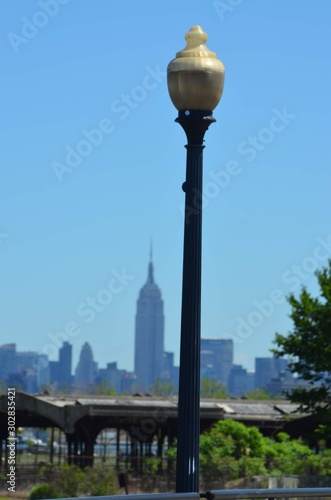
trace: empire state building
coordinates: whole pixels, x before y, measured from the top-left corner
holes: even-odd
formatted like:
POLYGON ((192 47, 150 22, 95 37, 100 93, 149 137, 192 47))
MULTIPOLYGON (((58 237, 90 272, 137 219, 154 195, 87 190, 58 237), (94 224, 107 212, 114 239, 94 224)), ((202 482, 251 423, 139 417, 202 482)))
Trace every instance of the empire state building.
POLYGON ((138 387, 140 391, 148 391, 151 386, 155 384, 156 380, 161 377, 163 369, 164 343, 164 325, 163 302, 160 289, 154 281, 154 273, 153 268, 152 255, 150 255, 147 280, 144 286, 141 288, 137 302, 137 309, 135 321, 135 371, 137 378, 138 387))

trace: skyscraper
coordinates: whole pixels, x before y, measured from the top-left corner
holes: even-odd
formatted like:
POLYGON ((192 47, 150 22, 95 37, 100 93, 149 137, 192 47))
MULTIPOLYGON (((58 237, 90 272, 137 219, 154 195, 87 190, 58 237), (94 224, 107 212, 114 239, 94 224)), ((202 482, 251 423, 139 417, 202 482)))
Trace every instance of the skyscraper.
POLYGON ((79 362, 76 369, 75 376, 75 386, 79 389, 85 390, 89 388, 94 382, 95 378, 95 370, 92 351, 91 347, 89 343, 85 342, 81 350, 79 362))
POLYGON ((137 302, 137 309, 135 323, 135 371, 137 378, 137 385, 140 391, 147 391, 161 375, 163 370, 164 340, 164 325, 163 302, 160 290, 154 280, 154 273, 151 251, 146 284, 141 288, 137 302))
POLYGON ((69 342, 65 341, 62 346, 59 350, 59 369, 58 380, 59 388, 64 389, 70 389, 72 382, 72 377, 71 373, 72 367, 72 346, 69 342))
MULTIPOLYGON (((203 377, 206 372, 214 375, 210 378, 215 378, 223 383, 227 386, 228 382, 228 378, 233 365, 233 343, 232 339, 224 339, 202 338, 201 341, 201 374, 203 379, 203 377)), ((206 379, 211 377, 205 375, 206 379)))
POLYGON ((0 346, 0 381, 5 382, 7 378, 9 373, 13 372, 13 368, 15 360, 16 352, 16 344, 8 344, 0 346))
POLYGON ((265 388, 272 380, 280 377, 289 382, 293 382, 293 377, 288 368, 288 361, 283 358, 276 358, 274 355, 273 357, 255 358, 255 387, 260 388, 265 388))

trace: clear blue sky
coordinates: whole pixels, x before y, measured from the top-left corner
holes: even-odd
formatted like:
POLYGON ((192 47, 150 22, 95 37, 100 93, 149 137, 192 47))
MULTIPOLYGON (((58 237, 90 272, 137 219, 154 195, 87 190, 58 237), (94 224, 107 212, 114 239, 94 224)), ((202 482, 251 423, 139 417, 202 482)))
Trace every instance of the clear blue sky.
POLYGON ((214 114, 217 121, 207 132, 204 159, 205 200, 203 236, 202 336, 235 339, 235 360, 252 370, 255 356, 268 356, 276 330, 283 333, 290 329, 289 309, 283 297, 292 290, 298 294, 302 283, 316 293, 314 270, 325 265, 331 254, 330 204, 331 34, 330 29, 331 5, 330 1, 242 0, 120 1, 96 0, 2 0, 0 22, 1 97, 0 270, 0 343, 16 342, 18 350, 52 351, 50 334, 55 335, 67 328, 67 336, 73 344, 75 366, 83 342, 90 342, 100 367, 117 360, 120 368, 133 370, 134 320, 137 295, 146 280, 150 238, 154 241, 155 278, 163 293, 165 309, 165 349, 175 352, 178 363, 180 319, 183 224, 181 187, 185 172, 185 134, 174 121, 177 113, 168 96, 165 73, 168 62, 185 46, 184 35, 192 25, 200 24, 209 35, 208 46, 224 62, 226 74, 223 98, 214 114), (86 302, 96 297, 108 304, 91 307, 86 302), (109 285, 114 292, 101 292, 109 285))

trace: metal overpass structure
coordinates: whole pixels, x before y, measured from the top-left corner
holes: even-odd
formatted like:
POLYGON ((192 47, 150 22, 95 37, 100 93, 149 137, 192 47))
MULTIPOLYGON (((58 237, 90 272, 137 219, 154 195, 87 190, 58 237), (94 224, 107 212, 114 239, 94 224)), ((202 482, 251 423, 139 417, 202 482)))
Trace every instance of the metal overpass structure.
MULTIPOLYGON (((144 457, 152 455, 152 445, 157 451, 157 456, 162 457, 164 453, 164 444, 171 445, 177 434, 177 425, 178 403, 177 398, 156 398, 145 395, 127 396, 49 395, 33 395, 16 391, 15 422, 16 427, 58 428, 66 435, 68 462, 82 466, 93 465, 94 447, 99 433, 106 428, 116 430, 116 456, 120 455, 120 442, 126 441, 126 455, 144 457)), ((236 399, 226 400, 207 400, 201 400, 201 432, 209 428, 218 420, 229 419, 258 427, 264 435, 271 436, 282 430, 294 437, 298 437, 314 428, 314 418, 296 413, 297 406, 285 401, 256 401, 236 399)), ((7 396, 3 394, 0 398, 0 454, 8 437, 8 411, 7 396)))

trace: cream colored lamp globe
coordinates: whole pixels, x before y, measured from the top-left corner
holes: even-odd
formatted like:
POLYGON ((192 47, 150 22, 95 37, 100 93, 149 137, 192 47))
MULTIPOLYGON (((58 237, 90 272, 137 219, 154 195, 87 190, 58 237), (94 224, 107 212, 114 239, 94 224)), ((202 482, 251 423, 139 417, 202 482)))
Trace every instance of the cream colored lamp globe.
POLYGON ((197 25, 192 27, 185 36, 187 44, 184 50, 177 53, 175 58, 169 64, 167 70, 168 89, 172 102, 178 111, 193 110, 207 110, 212 112, 215 108, 220 100, 222 95, 224 83, 224 66, 221 61, 216 58, 216 54, 208 49, 205 44, 209 36, 197 25))

